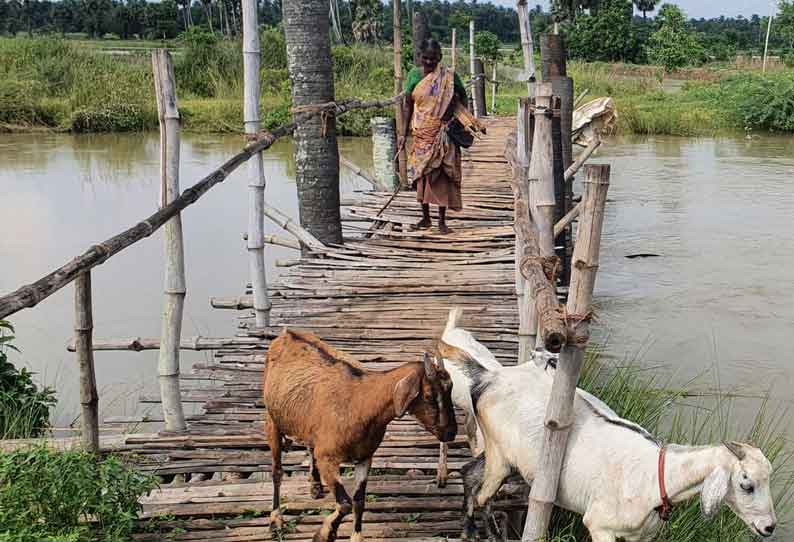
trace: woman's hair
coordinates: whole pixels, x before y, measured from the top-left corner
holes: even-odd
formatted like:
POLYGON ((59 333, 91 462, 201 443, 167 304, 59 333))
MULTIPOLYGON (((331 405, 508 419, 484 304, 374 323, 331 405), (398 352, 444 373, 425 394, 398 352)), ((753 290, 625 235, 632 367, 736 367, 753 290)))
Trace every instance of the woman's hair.
POLYGON ((438 52, 440 57, 441 51, 441 46, 438 41, 432 38, 425 38, 420 44, 420 53, 438 52))

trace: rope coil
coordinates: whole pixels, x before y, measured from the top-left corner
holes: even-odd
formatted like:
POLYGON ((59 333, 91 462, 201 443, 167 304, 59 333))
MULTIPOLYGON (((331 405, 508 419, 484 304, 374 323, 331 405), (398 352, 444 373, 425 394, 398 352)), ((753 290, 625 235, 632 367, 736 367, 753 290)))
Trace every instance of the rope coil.
POLYGON ((555 255, 551 256, 525 256, 521 261, 519 267, 521 273, 524 278, 529 280, 529 274, 528 267, 533 264, 537 263, 540 264, 547 279, 553 284, 555 283, 558 273, 561 269, 562 265, 560 258, 555 255))

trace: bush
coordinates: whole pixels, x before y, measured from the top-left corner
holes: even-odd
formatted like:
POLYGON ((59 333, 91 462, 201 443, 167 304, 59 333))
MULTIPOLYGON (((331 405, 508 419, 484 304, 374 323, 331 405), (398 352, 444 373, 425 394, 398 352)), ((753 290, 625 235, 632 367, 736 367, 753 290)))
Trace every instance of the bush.
POLYGON ((657 17, 659 29, 650 36, 647 54, 649 61, 655 64, 663 66, 669 72, 685 66, 702 64, 706 59, 706 51, 695 34, 691 32, 687 26, 684 14, 676 5, 665 4, 657 17))
POLYGON ((262 69, 270 69, 283 70, 287 69, 287 58, 285 37, 283 33, 277 29, 267 27, 262 30, 260 39, 261 43, 262 69))
POLYGON ((566 33, 569 54, 573 58, 579 58, 590 61, 636 61, 641 49, 632 20, 633 7, 630 0, 603 0, 596 15, 583 15, 576 18, 575 22, 566 33))
POLYGON ((202 97, 219 97, 234 93, 242 88, 242 56, 240 43, 219 39, 217 35, 199 27, 195 26, 179 35, 178 40, 183 46, 182 58, 175 65, 175 74, 180 96, 184 96, 185 92, 202 97))
POLYGON ((57 452, 44 447, 37 447, 0 455, 0 542, 39 542, 45 540, 86 540, 108 542, 126 542, 130 540, 135 521, 141 509, 138 498, 156 487, 153 477, 139 473, 114 456, 101 460, 92 454, 84 451, 57 452))
POLYGON ((32 374, 24 368, 18 370, 7 360, 7 353, 8 349, 17 350, 12 344, 13 338, 13 327, 7 322, 0 320, 0 439, 29 438, 37 437, 44 433, 49 427, 49 410, 56 402, 54 390, 46 387, 40 389, 33 381, 32 374))

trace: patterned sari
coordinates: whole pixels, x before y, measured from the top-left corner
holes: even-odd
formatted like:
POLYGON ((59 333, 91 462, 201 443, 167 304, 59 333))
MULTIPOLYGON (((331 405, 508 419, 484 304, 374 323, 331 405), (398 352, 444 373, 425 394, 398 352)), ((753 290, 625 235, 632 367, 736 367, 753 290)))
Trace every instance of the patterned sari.
POLYGON ((439 64, 434 72, 424 77, 416 86, 412 93, 414 104, 412 123, 413 144, 408 162, 408 178, 417 189, 417 199, 420 203, 437 205, 460 211, 462 207, 461 188, 461 160, 459 148, 448 138, 442 118, 454 98, 454 72, 439 64))

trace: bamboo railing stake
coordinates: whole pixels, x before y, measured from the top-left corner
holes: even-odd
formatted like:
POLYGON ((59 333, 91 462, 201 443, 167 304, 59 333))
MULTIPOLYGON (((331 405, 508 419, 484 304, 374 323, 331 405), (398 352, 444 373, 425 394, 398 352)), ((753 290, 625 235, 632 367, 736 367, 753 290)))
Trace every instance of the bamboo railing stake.
MULTIPOLYGON (((537 312, 532 309, 534 300, 531 290, 521 272, 521 264, 525 250, 524 246, 527 241, 524 237, 520 228, 516 228, 515 281, 516 293, 518 301, 519 328, 518 332, 519 342, 518 364, 527 363, 531 358, 531 354, 536 342, 537 322, 537 312)), ((529 106, 528 99, 519 99, 517 118, 516 149, 516 157, 518 172, 516 180, 528 196, 529 192, 528 182, 529 156, 529 106)), ((513 219, 518 223, 518 216, 513 219)), ((514 212, 520 212, 517 207, 514 212)))
MULTIPOLYGON (((401 0, 393 0, 393 37, 394 59, 394 72, 395 94, 401 93, 403 88, 402 59, 401 3, 401 0)), ((404 138, 408 137, 407 128, 410 119, 405 119, 404 106, 404 100, 400 99, 395 105, 395 116, 398 141, 398 155, 397 162, 399 182, 401 184, 406 182, 407 174, 407 155, 404 149, 404 138)))
MULTIPOLYGON (((158 373, 166 431, 173 432, 184 431, 186 427, 181 398, 180 385, 179 345, 181 340, 184 300, 186 293, 184 255, 181 215, 177 213, 164 226, 166 270, 165 268, 164 301, 162 324, 162 344, 159 350, 158 373)), ((161 160, 165 159, 165 165, 161 167, 161 209, 179 197, 180 123, 171 55, 164 48, 152 51, 152 59, 160 127, 161 160)))
MULTIPOLYGON (((249 197, 248 230, 247 249, 249 257, 249 272, 253 288, 255 322, 257 327, 269 327, 271 303, 268 298, 264 251, 264 196, 266 185, 262 155, 259 153, 248 161, 249 197)), ((259 107, 260 93, 260 69, 261 57, 257 10, 258 0, 242 0, 244 79, 244 121, 245 133, 252 137, 258 134, 261 128, 259 107)))
POLYGON ((589 336, 589 315, 598 264, 606 198, 609 182, 610 167, 606 165, 587 165, 585 169, 584 192, 583 197, 584 207, 574 250, 571 283, 567 305, 568 318, 570 322, 569 341, 561 351, 547 407, 541 451, 529 498, 527 519, 522 537, 522 542, 536 542, 547 537, 548 524, 557 494, 560 474, 574 414, 574 398, 589 336))
POLYGON ((82 412, 82 441, 85 448, 95 454, 99 454, 99 427, 98 400, 92 342, 93 329, 91 279, 90 270, 78 275, 75 281, 75 342, 80 378, 80 400, 82 412))
POLYGON ((533 39, 529 14, 527 0, 519 0, 517 5, 524 65, 524 69, 528 76, 527 85, 527 96, 532 98, 535 94, 536 70, 534 55, 533 39))
POLYGON ((497 81, 497 63, 498 62, 494 61, 492 73, 492 114, 496 116, 496 98, 498 86, 497 81))
MULTIPOLYGON (((470 76, 473 82, 476 76, 475 69, 475 24, 473 19, 469 23, 469 46, 470 76)), ((477 87, 475 81, 472 87, 472 102, 473 106, 472 111, 475 117, 481 117, 483 112, 479 111, 478 104, 475 94, 475 90, 477 87)))

